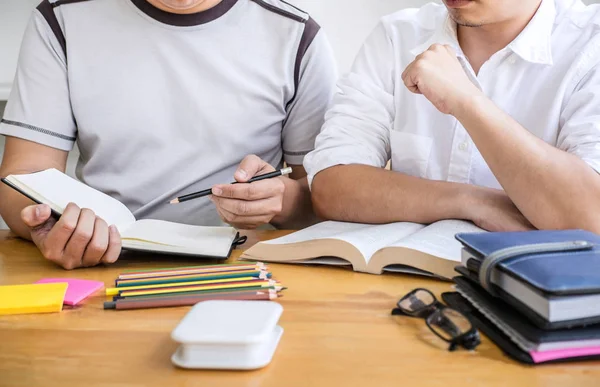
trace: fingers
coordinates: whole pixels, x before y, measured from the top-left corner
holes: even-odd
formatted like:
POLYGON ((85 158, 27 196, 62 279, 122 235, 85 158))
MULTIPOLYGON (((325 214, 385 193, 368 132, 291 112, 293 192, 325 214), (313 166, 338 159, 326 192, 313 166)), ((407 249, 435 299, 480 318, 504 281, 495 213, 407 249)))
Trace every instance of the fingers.
POLYGON ((46 258, 62 266, 67 269, 74 269, 73 263, 69 263, 67 268, 63 263, 63 254, 66 247, 67 243, 73 234, 76 228, 81 210, 76 204, 69 203, 60 218, 52 228, 46 235, 35 235, 32 233, 34 240, 46 258))
POLYGON ((417 75, 419 75, 414 73, 418 70, 417 67, 418 61, 423 54, 421 54, 410 64, 406 68, 402 75, 402 79, 407 89, 413 93, 417 94, 421 94, 418 87, 417 75))
POLYGON ((456 52, 450 45, 433 44, 425 51, 417 56, 413 62, 409 64, 402 74, 401 78, 403 81, 407 89, 413 93, 418 94, 422 94, 419 85, 421 82, 422 73, 429 71, 432 63, 435 63, 435 57, 439 58, 442 55, 449 55, 456 59, 456 52))
POLYGON ((50 231, 56 222, 51 216, 51 210, 49 206, 45 205, 32 205, 24 208, 21 213, 21 218, 25 225, 29 227, 32 240, 42 252, 44 246, 43 242, 46 238, 46 236, 50 231))
POLYGON ((457 52, 455 50, 452 46, 445 44, 447 45, 443 45, 443 47, 451 56, 455 57, 457 56, 457 52))
POLYGON ((234 175, 235 180, 242 183, 246 182, 254 176, 266 173, 276 171, 273 167, 259 157, 255 155, 249 155, 243 159, 234 175))
POLYGON ((31 228, 32 239, 36 244, 46 259, 54 262, 68 270, 83 266, 88 267, 97 265, 101 262, 112 263, 117 260, 121 250, 121 239, 116 227, 109 228, 105 221, 97 217, 93 211, 88 209, 80 209, 75 203, 69 203, 58 221, 51 218, 50 207, 45 205, 31 206, 27 207, 22 211, 21 216, 25 224, 31 228))
POLYGON ((229 222, 235 222, 240 220, 240 218, 270 215, 271 217, 281 212, 282 208, 282 202, 276 198, 272 198, 254 201, 248 201, 232 199, 216 198, 212 198, 218 208, 234 216, 226 219, 229 222))
POLYGON ((232 213, 222 208, 221 207, 218 211, 223 221, 239 229, 254 229, 263 224, 269 223, 272 219, 274 215, 267 214, 263 215, 245 216, 240 215, 232 213))
POLYGON ((218 185, 212 188, 213 197, 236 199, 243 200, 259 200, 283 194, 285 186, 281 179, 276 178, 274 179, 267 179, 247 184, 240 184, 218 185))
POLYGON ((63 257, 63 267, 70 269, 82 266, 84 266, 83 258, 87 247, 94 235, 94 229, 96 218, 95 214, 92 210, 86 209, 82 209, 80 213, 75 229, 64 250, 63 257))
POLYGON ((51 217, 51 210, 49 206, 44 204, 38 205, 33 205, 25 207, 21 212, 21 218, 24 224, 28 227, 33 229, 42 225, 51 217))
POLYGON ((109 264, 116 262, 121 252, 122 246, 122 242, 120 234, 116 226, 112 225, 108 228, 109 234, 109 238, 108 247, 101 259, 101 262, 109 264))
POLYGON ((215 205, 219 214, 224 221, 239 228, 254 228, 258 225, 268 223, 277 215, 282 212, 285 184, 279 179, 271 179, 248 184, 230 185, 223 188, 221 192, 222 196, 212 195, 211 199, 215 205))
POLYGON ((109 233, 108 224, 103 220, 93 215, 95 219, 93 226, 91 239, 85 248, 82 260, 82 266, 87 267, 95 266, 100 263, 103 256, 108 248, 109 238, 109 233))

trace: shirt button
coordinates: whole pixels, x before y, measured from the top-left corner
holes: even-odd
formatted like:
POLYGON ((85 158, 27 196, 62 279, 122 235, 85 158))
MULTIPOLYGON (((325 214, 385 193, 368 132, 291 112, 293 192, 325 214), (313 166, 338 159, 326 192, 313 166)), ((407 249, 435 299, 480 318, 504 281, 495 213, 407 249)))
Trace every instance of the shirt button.
POLYGON ((514 65, 516 62, 516 58, 513 56, 511 56, 508 61, 510 65, 514 65))
POLYGON ((462 143, 460 143, 458 147, 460 151, 466 151, 468 148, 468 143, 464 142, 462 143))

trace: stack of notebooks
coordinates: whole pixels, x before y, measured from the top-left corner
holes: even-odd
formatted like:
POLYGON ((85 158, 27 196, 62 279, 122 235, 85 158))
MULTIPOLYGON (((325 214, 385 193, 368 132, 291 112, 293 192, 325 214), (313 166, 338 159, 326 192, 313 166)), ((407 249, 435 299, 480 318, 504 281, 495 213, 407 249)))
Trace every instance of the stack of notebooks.
POLYGON ((228 264, 161 269, 148 271, 132 271, 121 274, 115 281, 115 287, 106 289, 106 296, 113 296, 113 300, 104 303, 104 309, 140 309, 164 307, 193 305, 202 301, 213 300, 273 300, 281 297, 282 285, 273 278, 267 266, 262 263, 258 262, 251 264, 228 264))
POLYGON ((454 278, 457 293, 447 293, 442 297, 449 305, 471 316, 475 325, 510 356, 520 361, 533 364, 546 362, 600 358, 600 236, 581 230, 565 231, 536 231, 520 233, 491 233, 459 234, 455 237, 463 244, 462 265, 456 269, 462 275, 454 278), (500 258, 495 266, 490 267, 490 263, 500 255, 506 255, 506 259, 500 258), (484 276, 489 268, 489 277, 484 276))

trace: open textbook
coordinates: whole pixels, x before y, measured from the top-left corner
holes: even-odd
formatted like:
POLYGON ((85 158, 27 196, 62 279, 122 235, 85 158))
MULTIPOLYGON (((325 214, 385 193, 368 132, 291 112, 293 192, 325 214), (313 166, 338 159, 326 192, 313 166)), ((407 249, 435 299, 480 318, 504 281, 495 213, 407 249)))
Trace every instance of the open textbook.
POLYGON ((238 232, 232 227, 208 227, 188 225, 158 220, 136 220, 134 216, 125 205, 117 200, 78 181, 55 169, 49 169, 39 172, 21 175, 10 175, 1 180, 5 183, 31 199, 35 202, 49 205, 55 215, 60 216, 70 201, 82 208, 90 208, 110 225, 115 225, 118 229, 122 238, 123 249, 187 255, 202 256, 225 259, 229 256, 238 232))
POLYGON ((379 225, 371 225, 330 221, 324 222, 280 238, 259 243, 242 254, 242 259, 289 263, 300 263, 342 265, 351 265, 355 271, 378 274, 384 271, 401 272, 441 277, 449 279, 456 275, 453 268, 461 263, 462 245, 454 237, 456 233, 485 232, 469 222, 457 220, 443 220, 427 226, 419 224, 404 222, 379 225))

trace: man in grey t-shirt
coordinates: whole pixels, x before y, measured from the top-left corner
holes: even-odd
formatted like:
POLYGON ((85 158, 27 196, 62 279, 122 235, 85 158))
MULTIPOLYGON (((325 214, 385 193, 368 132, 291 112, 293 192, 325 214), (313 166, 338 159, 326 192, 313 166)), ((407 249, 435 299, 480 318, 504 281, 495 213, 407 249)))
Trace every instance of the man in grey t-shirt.
MULTIPOLYGON (((240 228, 252 228, 265 223, 286 227, 299 227, 313 219, 303 157, 312 150, 334 89, 336 74, 331 48, 319 26, 304 12, 280 0, 43 0, 34 13, 24 38, 14 85, 0 128, 0 133, 8 137, 0 174, 26 173, 48 168, 65 169, 67 155, 76 141, 81 152, 76 175, 87 184, 122 201, 139 218, 153 218, 200 225, 219 225, 224 221, 240 228), (295 169, 290 178, 276 178, 250 184, 228 185, 233 178, 242 183, 254 176, 280 168, 284 162, 295 169), (176 205, 165 204, 174 197, 213 186, 213 196, 176 205)), ((57 224, 50 217, 48 206, 36 206, 6 187, 1 187, 0 212, 14 232, 35 242, 46 257, 68 269, 116 261, 120 251, 120 239, 117 230, 88 210, 70 204, 57 224)))

